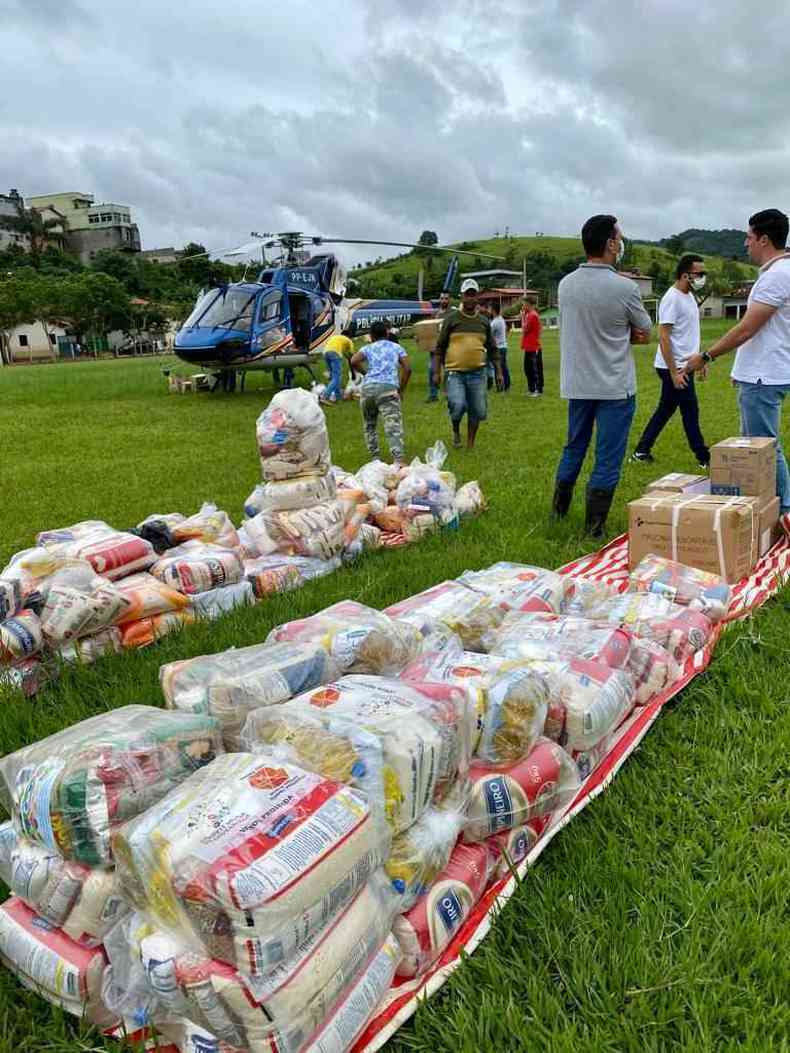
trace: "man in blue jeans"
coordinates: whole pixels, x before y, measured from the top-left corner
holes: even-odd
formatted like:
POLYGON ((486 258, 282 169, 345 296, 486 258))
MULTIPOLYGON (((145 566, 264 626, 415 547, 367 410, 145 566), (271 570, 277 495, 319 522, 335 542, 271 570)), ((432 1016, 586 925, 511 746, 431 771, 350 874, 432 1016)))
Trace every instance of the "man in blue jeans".
POLYGON ((613 215, 594 215, 583 225, 582 242, 588 260, 561 281, 558 289, 561 363, 561 396, 568 400, 568 438, 557 469, 552 511, 558 519, 568 514, 574 487, 596 429, 595 463, 587 485, 585 531, 594 538, 602 537, 622 466, 635 409, 636 375, 630 343, 648 343, 652 322, 643 305, 637 283, 618 274, 615 268, 624 251, 623 233, 613 215))
POLYGON ((747 310, 740 322, 707 349, 689 359, 685 371, 692 373, 724 354, 738 348, 731 376, 738 389, 742 435, 752 437, 774 437, 777 441, 777 493, 780 499, 780 515, 790 513, 790 475, 781 442, 781 411, 784 398, 790 391, 790 255, 787 251, 788 216, 776 209, 767 209, 750 216, 745 246, 752 261, 759 266, 759 274, 749 294, 747 310))

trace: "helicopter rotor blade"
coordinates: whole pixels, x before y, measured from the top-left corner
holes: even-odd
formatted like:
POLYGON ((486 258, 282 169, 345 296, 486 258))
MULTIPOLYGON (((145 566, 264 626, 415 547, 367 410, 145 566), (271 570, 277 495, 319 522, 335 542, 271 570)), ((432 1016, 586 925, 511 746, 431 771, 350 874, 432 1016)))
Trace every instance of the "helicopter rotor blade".
POLYGON ((450 253, 454 255, 464 255, 504 262, 505 258, 485 253, 439 246, 411 243, 393 242, 362 239, 348 239, 316 237, 310 239, 316 244, 329 243, 338 244, 353 244, 379 246, 400 247, 425 249, 430 251, 450 253))

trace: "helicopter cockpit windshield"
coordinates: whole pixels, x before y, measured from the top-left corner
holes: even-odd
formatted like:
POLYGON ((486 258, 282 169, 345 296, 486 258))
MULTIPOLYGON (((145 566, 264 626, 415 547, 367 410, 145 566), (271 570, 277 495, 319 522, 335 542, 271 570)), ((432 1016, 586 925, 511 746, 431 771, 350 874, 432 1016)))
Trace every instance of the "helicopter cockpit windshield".
POLYGON ((246 332, 251 331, 255 302, 255 295, 246 290, 230 288, 211 290, 202 298, 184 324, 184 329, 199 326, 203 328, 223 328, 246 332))

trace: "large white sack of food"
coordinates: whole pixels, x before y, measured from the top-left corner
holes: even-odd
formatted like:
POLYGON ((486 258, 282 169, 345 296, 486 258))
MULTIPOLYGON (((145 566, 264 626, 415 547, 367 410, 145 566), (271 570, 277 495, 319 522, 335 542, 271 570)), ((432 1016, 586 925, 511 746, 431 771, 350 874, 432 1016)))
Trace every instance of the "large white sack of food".
POLYGON ((277 481, 310 474, 327 474, 332 466, 325 417, 317 398, 311 393, 299 388, 278 392, 257 419, 256 434, 263 478, 268 481, 277 481))

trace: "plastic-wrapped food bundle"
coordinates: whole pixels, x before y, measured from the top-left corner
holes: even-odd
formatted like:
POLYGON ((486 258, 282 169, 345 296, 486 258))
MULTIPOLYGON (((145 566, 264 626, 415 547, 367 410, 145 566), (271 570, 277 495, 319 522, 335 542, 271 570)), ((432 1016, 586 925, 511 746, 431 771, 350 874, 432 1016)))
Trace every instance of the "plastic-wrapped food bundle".
POLYGON ((384 613, 350 600, 337 603, 307 618, 285 623, 271 630, 266 642, 289 642, 312 643, 324 647, 340 664, 344 672, 396 675, 423 650, 424 635, 410 624, 395 620, 384 613))
POLYGON ((301 556, 291 556, 277 554, 244 561, 244 576, 252 586, 256 598, 260 599, 276 593, 291 591, 299 588, 307 582, 331 573, 340 567, 342 561, 337 557, 327 560, 301 556))
POLYGON ((442 442, 437 444, 427 453, 427 464, 416 459, 410 465, 398 485, 396 493, 396 501, 401 510, 412 516, 422 513, 429 513, 438 519, 453 508, 455 497, 455 486, 440 474, 440 468, 446 458, 447 451, 442 442))
POLYGON ((0 576, 0 622, 16 614, 21 609, 22 603, 22 588, 20 579, 17 577, 8 577, 0 576))
POLYGON ((99 1027, 109 1027, 118 1019, 103 1006, 101 998, 102 982, 107 960, 101 947, 89 948, 78 944, 44 919, 39 917, 19 898, 13 897, 0 906, 0 959, 18 978, 22 984, 73 1015, 86 1018, 99 1027))
POLYGON ((636 705, 645 705, 656 695, 672 684, 680 676, 680 666, 664 646, 652 640, 636 636, 632 640, 632 646, 627 665, 627 669, 634 681, 635 693, 634 700, 636 705))
POLYGON ((80 864, 64 860, 58 853, 20 837, 11 822, 0 825, 0 875, 13 893, 18 896, 33 910, 52 925, 62 929, 68 937, 85 946, 98 946, 109 931, 128 909, 119 889, 115 871, 106 869, 91 869, 80 864))
POLYGON ((482 643, 485 636, 500 625, 506 613, 494 604, 488 596, 475 591, 456 581, 446 581, 389 607, 384 610, 390 617, 419 627, 429 620, 441 621, 454 633, 458 635, 468 650, 483 650, 482 643))
POLYGON ((117 627, 108 627, 91 636, 74 640, 57 648, 57 652, 64 661, 88 664, 108 655, 121 653, 123 649, 121 629, 117 627))
POLYGON ((715 624, 725 617, 729 609, 731 589, 724 579, 712 573, 692 568, 663 557, 648 554, 629 575, 629 591, 655 593, 664 596, 675 603, 702 612, 715 624))
POLYGON ((345 542, 345 520, 342 503, 335 499, 307 508, 274 512, 265 512, 246 524, 247 537, 257 529, 256 519, 260 519, 265 533, 277 547, 278 551, 285 554, 300 555, 326 560, 337 556, 343 549, 345 542))
POLYGON ((594 746, 584 750, 576 750, 571 753, 578 770, 581 779, 586 780, 597 769, 608 753, 611 747, 611 736, 606 736, 594 746))
POLYGON ((120 589, 105 578, 96 574, 89 562, 76 560, 64 563, 47 581, 46 601, 41 616, 41 628, 46 638, 57 644, 66 643, 73 639, 94 633, 113 623, 124 620, 131 607, 130 601, 120 589))
POLYGON ((113 835, 113 847, 124 890, 137 908, 144 911, 170 932, 181 935, 192 946, 251 975, 264 975, 292 954, 362 888, 386 855, 387 843, 382 827, 374 821, 366 800, 357 791, 264 754, 223 754, 113 835))
POLYGON ((498 879, 510 875, 513 869, 519 865, 524 860, 535 845, 550 822, 551 816, 543 816, 532 819, 527 823, 499 833, 488 839, 486 843, 497 859, 495 878, 498 879))
POLYGON ((494 603, 509 611, 559 613, 568 589, 569 579, 551 571, 536 567, 505 562, 498 562, 485 570, 474 572, 466 571, 458 578, 459 582, 474 590, 488 595, 494 603))
POLYGON ((88 561, 97 574, 104 576, 112 581, 138 571, 147 569, 156 559, 156 554, 152 545, 145 539, 126 532, 118 531, 99 521, 82 523, 61 531, 45 532, 37 536, 37 544, 50 548, 53 556, 88 561))
POLYGON ((475 714, 466 692, 447 684, 417 684, 374 676, 347 676, 276 707, 258 710, 250 715, 242 735, 247 750, 284 747, 296 762, 326 777, 360 787, 379 814, 383 813, 394 832, 405 830, 432 804, 450 795, 467 777, 475 728, 475 714))
POLYGON ((115 533, 114 529, 104 521, 81 521, 68 527, 39 532, 36 537, 36 545, 41 546, 50 546, 86 540, 84 539, 103 535, 109 536, 115 533))
POLYGON ((331 473, 323 474, 314 473, 286 480, 266 482, 257 485, 244 504, 244 513, 247 518, 251 518, 263 512, 294 510, 309 507, 334 499, 336 495, 336 486, 334 477, 331 473))
POLYGON ((171 633, 179 631, 186 625, 195 621, 195 615, 191 609, 172 611, 131 622, 119 626, 121 643, 122 647, 126 649, 137 649, 151 645, 171 633))
POLYGON ((400 900, 399 912, 406 912, 425 894, 447 865, 465 820, 462 814, 453 810, 430 808, 414 824, 393 839, 389 857, 385 865, 385 870, 400 900))
POLYGON ((360 557, 364 552, 381 547, 381 528, 366 522, 362 523, 354 540, 347 544, 342 555, 342 563, 350 563, 360 557))
POLYGON ((707 644, 713 631, 712 623, 706 615, 689 607, 682 607, 657 594, 647 593, 626 593, 613 599, 606 600, 591 608, 589 617, 613 625, 623 625, 634 636, 653 641, 664 647, 676 661, 682 664, 687 658, 707 644))
POLYGON ((236 548, 240 545, 238 535, 228 514, 211 503, 204 503, 199 512, 171 526, 170 531, 176 545, 192 540, 218 545, 225 548, 236 548))
POLYGON ((236 583, 223 586, 193 595, 190 599, 190 607, 196 617, 207 619, 215 619, 240 607, 254 605, 256 599, 252 584, 245 579, 236 583))
POLYGON ((424 972, 448 945, 481 897, 493 872, 495 858, 486 844, 459 844, 455 848, 447 865, 430 889, 409 912, 394 919, 393 933, 399 942, 403 957, 397 975, 412 977, 424 972))
POLYGON ((581 786, 576 766, 564 748, 547 739, 541 739, 526 758, 506 769, 493 769, 476 763, 472 765, 471 774, 472 786, 463 834, 464 841, 477 842, 500 832, 523 825, 533 818, 550 815, 571 802, 581 786))
POLYGON ((152 574, 145 572, 141 572, 120 580, 117 587, 130 605, 116 621, 130 622, 173 611, 182 610, 188 607, 189 601, 183 593, 167 586, 152 574))
POLYGON ((511 764, 529 752, 544 729, 550 692, 544 676, 522 663, 497 656, 465 652, 456 647, 448 646, 442 650, 431 652, 417 659, 403 670, 401 678, 408 680, 448 682, 463 688, 469 693, 478 716, 480 730, 475 747, 475 755, 489 765, 511 764))
POLYGON ((487 503, 478 482, 470 481, 458 488, 455 498, 455 509, 462 518, 478 514, 486 509, 487 503))
POLYGON ((562 613, 582 617, 588 617, 588 611, 593 607, 606 600, 615 598, 622 593, 622 588, 617 585, 581 576, 575 577, 567 576, 567 592, 562 607, 562 613))
POLYGON ((319 645, 291 643, 276 644, 260 644, 166 664, 161 667, 159 677, 166 703, 171 708, 188 712, 209 714, 219 721, 226 747, 230 750, 239 749, 241 729, 249 713, 261 707, 274 706, 336 678, 340 673, 339 664, 319 645))
POLYGON ((254 559, 277 553, 277 544, 268 533, 264 516, 259 514, 252 518, 245 521, 240 527, 238 531, 241 553, 245 559, 254 559))
POLYGON ((0 662, 5 663, 18 662, 29 658, 40 651, 43 645, 43 636, 39 617, 31 611, 23 610, 16 615, 0 623, 0 662))
POLYGON ((355 474, 356 481, 366 494, 373 512, 382 512, 389 502, 389 495, 397 488, 399 481, 399 470, 397 466, 388 464, 379 460, 374 460, 362 466, 355 474))
POLYGON ((88 866, 111 865, 110 835, 115 827, 149 807, 223 749, 217 722, 207 716, 167 712, 152 707, 131 705, 86 720, 3 758, 0 767, 15 824, 21 835, 88 866))
POLYGON ((601 661, 615 669, 627 665, 631 645, 630 633, 616 627, 597 624, 586 619, 572 616, 557 616, 537 613, 527 614, 511 612, 498 628, 486 634, 483 642, 490 653, 527 661, 577 657, 601 661))
POLYGON ((241 581, 243 574, 243 563, 241 557, 234 551, 216 545, 195 541, 189 541, 169 551, 151 567, 151 574, 168 586, 188 595, 194 594, 241 581))
POLYGON ((267 481, 283 480, 310 474, 327 474, 331 465, 329 442, 324 414, 316 397, 303 389, 296 388, 277 393, 257 420, 256 433, 263 477, 267 481))

